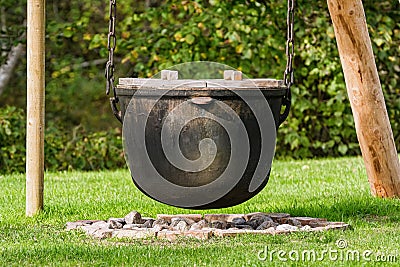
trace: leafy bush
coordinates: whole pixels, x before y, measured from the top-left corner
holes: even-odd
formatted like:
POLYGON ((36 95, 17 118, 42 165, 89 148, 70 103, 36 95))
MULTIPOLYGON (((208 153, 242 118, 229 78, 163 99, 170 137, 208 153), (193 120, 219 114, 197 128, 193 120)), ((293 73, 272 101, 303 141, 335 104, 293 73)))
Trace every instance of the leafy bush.
MULTIPOLYGON (((117 29, 118 43, 118 54, 123 58, 122 62, 130 62, 135 72, 142 77, 148 77, 165 68, 180 63, 200 60, 221 62, 239 69, 251 77, 267 77, 282 79, 286 61, 285 51, 286 17, 286 0, 276 1, 216 1, 155 1, 162 4, 144 9, 131 8, 133 14, 120 17, 117 29)), ((291 114, 279 132, 276 156, 297 158, 350 155, 360 154, 351 110, 347 95, 335 39, 326 1, 313 1, 297 0, 295 31, 295 84, 293 88, 293 104, 291 114)), ((394 133, 396 143, 400 149, 400 127, 398 118, 400 114, 400 105, 398 81, 400 77, 400 24, 398 20, 400 10, 396 1, 363 1, 380 76, 394 133)), ((91 46, 101 48, 101 54, 106 55, 106 36, 98 33, 97 38, 93 38, 91 46)))
MULTIPOLYGON (((46 127, 45 136, 45 169, 51 171, 56 171, 77 169, 82 170, 114 169, 125 166, 122 145, 121 134, 119 129, 108 131, 104 131, 93 133, 87 133, 83 126, 78 126, 70 131, 58 128, 53 123, 46 127)), ((26 118, 23 110, 12 107, 0 108, 0 142, 1 146, 0 155, 0 173, 25 172, 25 160, 26 118)))

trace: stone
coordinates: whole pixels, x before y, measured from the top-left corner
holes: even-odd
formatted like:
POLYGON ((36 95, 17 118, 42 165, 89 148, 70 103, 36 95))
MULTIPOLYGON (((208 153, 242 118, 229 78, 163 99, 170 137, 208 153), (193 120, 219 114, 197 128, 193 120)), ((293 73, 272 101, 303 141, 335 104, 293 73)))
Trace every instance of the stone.
POLYGON ((207 222, 217 221, 221 221, 232 222, 233 219, 238 217, 242 217, 245 215, 241 214, 206 214, 205 213, 204 218, 207 222))
POLYGON ((324 218, 320 218, 304 217, 292 217, 295 219, 300 222, 303 226, 305 225, 309 225, 310 223, 315 225, 319 223, 320 222, 325 222, 328 220, 324 218))
POLYGON ((287 224, 280 224, 282 225, 278 225, 276 228, 277 231, 297 231, 299 228, 298 227, 287 224))
POLYGON ((312 221, 307 224, 313 228, 320 227, 322 227, 326 226, 330 223, 326 221, 312 221))
POLYGON ((81 223, 85 224, 90 225, 96 222, 103 221, 101 220, 79 220, 75 222, 77 223, 81 223))
POLYGON ((125 224, 126 223, 124 218, 109 218, 108 221, 110 223, 112 221, 118 222, 122 224, 125 224))
POLYGON ((328 222, 328 224, 324 227, 328 230, 331 229, 343 229, 341 230, 351 229, 351 226, 350 225, 343 222, 328 222))
POLYGON ((265 221, 255 229, 258 230, 266 230, 270 228, 276 229, 275 228, 278 224, 272 221, 269 221, 267 220, 265 221))
POLYGON ((183 221, 188 225, 190 226, 191 225, 195 223, 195 221, 189 218, 179 217, 173 217, 175 218, 171 218, 171 224, 169 224, 173 227, 175 227, 179 222, 183 221))
POLYGON ((251 226, 253 229, 257 229, 260 225, 266 221, 273 222, 273 220, 269 217, 263 214, 258 214, 251 216, 250 220, 246 222, 246 224, 251 226))
POLYGON ((244 217, 236 217, 234 218, 233 218, 231 223, 233 224, 231 225, 244 225, 246 223, 246 219, 245 221, 244 217))
POLYGON ((270 232, 264 231, 247 230, 241 229, 228 229, 224 230, 218 229, 214 231, 214 236, 221 237, 231 237, 243 234, 270 234, 270 232))
POLYGON ((185 232, 173 231, 168 230, 166 231, 164 230, 157 233, 157 238, 164 239, 166 239, 170 241, 175 241, 179 238, 184 237, 197 238, 195 239, 205 240, 210 238, 214 235, 212 230, 190 230, 185 232))
POLYGON ((140 215, 140 213, 136 211, 132 211, 124 217, 125 223, 128 224, 138 224, 142 223, 141 213, 140 215))
POLYGON ((198 222, 203 219, 201 214, 184 214, 172 215, 162 214, 158 214, 157 217, 157 219, 163 219, 168 222, 170 223, 172 218, 176 218, 177 217, 181 218, 190 219, 194 221, 194 222, 198 222))
POLYGON ((267 216, 267 213, 261 212, 252 212, 254 213, 249 213, 244 215, 243 218, 247 221, 249 221, 253 216, 258 215, 262 215, 267 216))
POLYGON ((172 226, 174 230, 182 232, 187 231, 190 227, 186 222, 187 221, 183 220, 180 221, 174 226, 173 227, 171 222, 171 228, 172 226))
POLYGON ((169 229, 170 228, 169 226, 164 224, 165 225, 159 224, 157 224, 153 226, 154 227, 149 229, 153 229, 156 233, 157 232, 161 231, 165 229, 169 229))
POLYGON ((126 224, 121 228, 124 229, 131 229, 144 228, 149 228, 144 226, 146 225, 142 224, 126 224))
POLYGON ((165 230, 157 232, 157 238, 162 239, 166 239, 170 241, 176 241, 181 235, 181 233, 177 231, 165 230))
POLYGON ((196 238, 201 240, 205 240, 211 238, 213 235, 213 231, 209 230, 190 230, 186 232, 185 231, 184 236, 189 237, 196 238))
POLYGON ((143 225, 143 227, 147 228, 151 228, 155 220, 151 218, 150 219, 146 219, 143 225))
POLYGON ((112 236, 113 230, 111 229, 99 229, 95 231, 91 234, 91 235, 96 238, 102 239, 109 238, 112 236))
POLYGON ((98 229, 102 228, 106 229, 110 229, 111 227, 110 223, 109 223, 105 221, 100 221, 96 222, 90 225, 91 226, 98 229))
POLYGON ((123 238, 140 239, 156 237, 156 232, 151 229, 147 229, 145 228, 143 229, 131 229, 133 230, 125 229, 121 230, 121 229, 113 231, 111 236, 114 238, 123 238))
POLYGON ((202 220, 198 222, 191 225, 190 230, 200 230, 209 225, 208 224, 205 220, 204 220, 202 220))
POLYGON ((283 223, 282 220, 283 219, 290 217, 290 214, 284 213, 267 213, 266 215, 270 217, 273 221, 279 223, 283 223))
POLYGON ((290 217, 288 218, 287 218, 285 223, 293 226, 300 227, 302 226, 302 223, 298 220, 296 218, 290 217))
POLYGON ((211 228, 220 229, 225 229, 227 228, 227 224, 226 221, 215 220, 215 221, 210 222, 210 224, 209 224, 211 228))
POLYGON ((175 218, 171 218, 170 226, 173 227, 178 226, 176 225, 182 221, 186 223, 184 218, 178 217, 173 217, 175 218))
MULTIPOLYGON (((109 223, 111 228, 114 229, 122 229, 122 228, 124 225, 120 222, 116 220, 108 220, 108 224, 109 223)), ((124 221, 125 223, 125 220, 124 221)))
POLYGON ((162 219, 158 219, 153 222, 152 227, 155 227, 157 225, 167 225, 167 227, 170 223, 170 221, 168 222, 167 220, 160 218, 162 219))
POLYGON ((239 229, 248 230, 254 230, 252 226, 246 224, 244 225, 235 225, 235 228, 239 229))

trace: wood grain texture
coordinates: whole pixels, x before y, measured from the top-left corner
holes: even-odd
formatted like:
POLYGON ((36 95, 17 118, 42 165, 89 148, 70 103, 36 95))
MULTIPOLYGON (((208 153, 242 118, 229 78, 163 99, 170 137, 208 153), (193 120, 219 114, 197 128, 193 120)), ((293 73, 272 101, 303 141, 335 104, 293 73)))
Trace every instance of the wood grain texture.
POLYGON ((355 122, 355 126, 371 189, 372 194, 379 197, 398 197, 400 193, 400 164, 394 141, 393 135, 375 62, 363 7, 361 0, 328 0, 328 6, 333 24, 349 97, 355 122))
POLYGON ((33 216, 43 209, 44 166, 44 123, 45 102, 44 98, 45 94, 45 17, 45 0, 29 0, 27 8, 27 23, 28 27, 27 32, 27 122, 26 157, 26 216, 33 216))

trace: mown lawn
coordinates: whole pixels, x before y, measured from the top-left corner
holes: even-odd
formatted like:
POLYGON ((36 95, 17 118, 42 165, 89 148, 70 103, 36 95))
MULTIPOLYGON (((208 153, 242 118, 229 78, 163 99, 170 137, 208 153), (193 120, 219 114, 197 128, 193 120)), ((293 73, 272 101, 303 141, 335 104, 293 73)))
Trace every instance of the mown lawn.
POLYGON ((45 211, 33 219, 25 218, 25 175, 0 176, 0 266, 204 266, 351 266, 400 265, 400 200, 374 198, 370 194, 368 181, 360 158, 333 159, 300 161, 274 161, 270 182, 259 195, 247 202, 238 206, 221 210, 207 210, 200 213, 244 213, 257 211, 272 212, 284 212, 299 216, 323 217, 333 221, 343 221, 352 225, 352 230, 317 233, 297 233, 288 235, 266 236, 245 236, 221 239, 215 238, 205 241, 182 239, 176 242, 153 240, 132 241, 128 240, 97 240, 77 231, 68 232, 64 230, 66 222, 82 219, 107 219, 111 217, 122 217, 132 210, 138 210, 144 216, 154 216, 158 213, 197 213, 199 212, 170 207, 151 200, 139 192, 131 181, 128 170, 92 172, 47 173, 45 177, 45 211), (343 249, 338 248, 337 241, 347 243, 347 247, 343 249), (303 253, 315 253, 316 258, 308 257, 302 258, 303 253), (265 260, 259 260, 258 255, 263 257, 267 256, 265 260))

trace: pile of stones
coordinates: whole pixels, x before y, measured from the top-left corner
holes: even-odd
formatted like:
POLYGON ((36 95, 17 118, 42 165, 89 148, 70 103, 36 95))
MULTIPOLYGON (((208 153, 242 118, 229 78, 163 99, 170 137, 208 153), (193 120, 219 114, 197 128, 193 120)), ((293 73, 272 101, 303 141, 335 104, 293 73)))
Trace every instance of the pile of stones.
POLYGON ((140 213, 136 211, 132 211, 123 218, 111 218, 106 221, 102 220, 82 220, 74 222, 69 222, 65 225, 67 230, 81 229, 89 235, 100 239, 113 237, 116 238, 156 238, 167 239, 173 241, 182 236, 203 239, 208 239, 214 236, 222 237, 233 236, 240 234, 279 234, 300 231, 322 231, 332 229, 345 229, 350 228, 348 224, 341 222, 329 222, 325 219, 320 218, 300 217, 293 217, 285 213, 268 213, 258 212, 246 214, 208 214, 204 215, 198 214, 188 214, 170 215, 160 214, 155 218, 142 217, 140 213))

